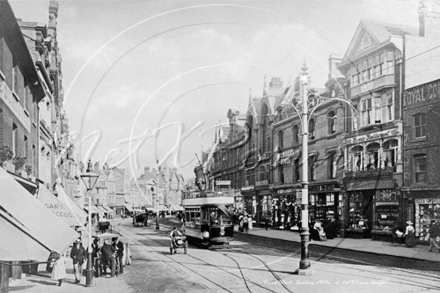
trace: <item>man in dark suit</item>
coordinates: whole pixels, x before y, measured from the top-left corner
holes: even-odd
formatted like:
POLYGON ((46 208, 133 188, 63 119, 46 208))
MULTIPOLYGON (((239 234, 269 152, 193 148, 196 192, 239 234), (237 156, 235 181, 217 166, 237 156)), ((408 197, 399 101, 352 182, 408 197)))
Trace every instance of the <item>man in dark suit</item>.
POLYGON ((116 237, 115 237, 113 238, 112 239, 114 248, 115 246, 116 254, 117 259, 118 257, 119 263, 119 273, 122 274, 123 274, 123 265, 122 261, 124 248, 124 244, 116 237))

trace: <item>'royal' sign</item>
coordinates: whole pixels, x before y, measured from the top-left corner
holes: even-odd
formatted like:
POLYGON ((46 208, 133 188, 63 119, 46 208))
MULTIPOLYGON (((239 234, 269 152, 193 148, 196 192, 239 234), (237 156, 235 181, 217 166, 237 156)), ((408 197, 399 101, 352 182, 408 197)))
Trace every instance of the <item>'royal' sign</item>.
POLYGON ((405 91, 404 93, 403 102, 403 106, 405 107, 417 104, 424 102, 438 99, 440 96, 440 81, 436 81, 405 91))

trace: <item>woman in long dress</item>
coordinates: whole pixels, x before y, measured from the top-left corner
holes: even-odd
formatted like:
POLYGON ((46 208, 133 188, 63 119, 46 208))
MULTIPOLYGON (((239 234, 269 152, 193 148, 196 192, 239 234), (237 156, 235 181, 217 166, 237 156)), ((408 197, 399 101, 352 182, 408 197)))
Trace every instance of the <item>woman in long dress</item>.
POLYGON ((410 221, 406 221, 407 225, 405 233, 405 245, 408 247, 412 247, 416 246, 417 242, 417 239, 415 238, 414 231, 415 231, 413 225, 412 227, 413 223, 410 221))
POLYGON ((58 286, 61 286, 63 279, 66 278, 66 269, 65 265, 66 259, 64 254, 60 255, 58 253, 58 258, 55 258, 57 259, 53 261, 52 276, 51 274, 52 279, 57 280, 58 282, 58 286))

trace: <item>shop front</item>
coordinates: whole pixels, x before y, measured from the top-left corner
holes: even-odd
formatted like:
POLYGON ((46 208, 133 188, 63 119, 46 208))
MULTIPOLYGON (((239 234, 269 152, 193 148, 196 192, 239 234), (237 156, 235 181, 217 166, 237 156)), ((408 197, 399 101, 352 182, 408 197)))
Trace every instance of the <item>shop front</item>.
POLYGON ((260 181, 256 181, 256 217, 254 218, 256 226, 265 227, 265 218, 271 219, 272 194, 272 191, 268 189, 268 180, 264 180, 260 181))
POLYGON ((440 219, 440 192, 431 190, 421 191, 414 191, 412 190, 405 194, 406 219, 414 222, 415 234, 416 238, 422 241, 429 241, 429 237, 428 233, 430 226, 434 223, 436 219, 440 219))
POLYGON ((346 189, 345 218, 344 228, 347 236, 357 238, 367 238, 381 231, 390 230, 400 222, 399 200, 398 193, 394 188, 394 181, 391 179, 378 180, 365 180, 361 182, 357 182, 348 184, 346 189))
POLYGON ((242 212, 252 216, 253 219, 256 212, 256 196, 255 189, 253 185, 249 185, 251 186, 245 186, 241 188, 241 193, 243 197, 242 199, 243 203, 243 207, 242 212))
POLYGON ((280 187, 274 187, 272 199, 272 226, 278 229, 287 230, 293 230, 297 231, 301 225, 301 189, 295 186, 291 185, 292 186, 280 187))
POLYGON ((309 191, 309 218, 312 223, 318 220, 323 223, 327 221, 334 220, 338 225, 342 215, 342 195, 339 186, 337 182, 332 182, 328 183, 325 183, 309 185, 308 189, 309 191))
POLYGON ((236 190, 234 193, 234 208, 236 213, 242 213, 242 212, 244 209, 244 205, 243 196, 241 192, 241 190, 236 190))

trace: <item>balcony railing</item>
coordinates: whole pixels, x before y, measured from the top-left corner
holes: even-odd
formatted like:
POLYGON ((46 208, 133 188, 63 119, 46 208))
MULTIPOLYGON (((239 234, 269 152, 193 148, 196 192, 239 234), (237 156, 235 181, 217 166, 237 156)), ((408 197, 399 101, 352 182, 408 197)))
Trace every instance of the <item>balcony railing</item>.
POLYGON ((371 168, 366 170, 354 171, 348 171, 345 175, 346 178, 362 178, 371 177, 388 176, 392 175, 395 171, 395 167, 387 167, 382 169, 383 168, 375 169, 371 168))

